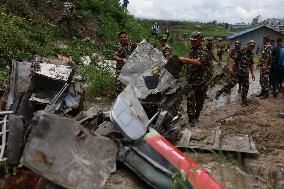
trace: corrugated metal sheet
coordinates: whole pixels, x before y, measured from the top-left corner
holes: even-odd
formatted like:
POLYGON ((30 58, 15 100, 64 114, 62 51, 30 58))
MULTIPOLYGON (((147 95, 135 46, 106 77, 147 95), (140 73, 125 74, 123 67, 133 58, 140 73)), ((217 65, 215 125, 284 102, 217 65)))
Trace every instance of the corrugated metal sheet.
POLYGON ((44 76, 51 79, 65 81, 65 83, 68 79, 72 71, 72 69, 70 66, 60 65, 51 64, 45 63, 40 63, 38 68, 33 71, 34 73, 39 75, 44 76))
POLYGON ((235 34, 228 37, 226 38, 230 40, 243 35, 253 31, 257 30, 261 28, 266 28, 274 31, 282 35, 284 35, 279 32, 273 29, 266 26, 257 26, 259 27, 251 28, 250 28, 235 34))
POLYGON ((263 26, 258 26, 260 27, 250 28, 235 34, 228 37, 226 38, 230 39, 233 39, 244 34, 251 32, 258 29, 262 27, 263 26))

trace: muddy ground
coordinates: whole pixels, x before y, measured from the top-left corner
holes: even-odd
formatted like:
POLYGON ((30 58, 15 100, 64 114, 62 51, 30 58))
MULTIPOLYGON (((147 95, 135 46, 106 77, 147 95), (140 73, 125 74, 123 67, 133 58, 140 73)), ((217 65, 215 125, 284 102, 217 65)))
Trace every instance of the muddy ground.
MULTIPOLYGON (((192 138, 199 139, 197 143, 205 144, 211 136, 214 128, 219 127, 224 134, 244 134, 252 137, 260 154, 255 156, 241 155, 233 153, 227 153, 223 154, 206 152, 193 152, 191 151, 185 152, 188 156, 203 166, 207 170, 228 189, 237 189, 276 188, 280 189, 284 188, 284 118, 278 117, 279 110, 284 109, 284 99, 282 94, 275 98, 270 95, 269 99, 262 100, 253 96, 260 91, 259 80, 259 75, 257 74, 256 81, 250 81, 249 98, 250 102, 248 106, 240 106, 241 100, 238 94, 238 86, 232 89, 231 94, 222 95, 218 100, 214 100, 215 92, 222 86, 216 86, 209 91, 209 98, 206 102, 203 113, 196 127, 190 128, 192 132, 192 138)), ((122 166, 118 170, 109 180, 105 188, 108 189, 116 189, 120 188, 129 189, 137 188, 145 189, 150 187, 139 180, 133 173, 122 166)), ((186 115, 186 102, 184 99, 183 107, 184 115, 186 115)))

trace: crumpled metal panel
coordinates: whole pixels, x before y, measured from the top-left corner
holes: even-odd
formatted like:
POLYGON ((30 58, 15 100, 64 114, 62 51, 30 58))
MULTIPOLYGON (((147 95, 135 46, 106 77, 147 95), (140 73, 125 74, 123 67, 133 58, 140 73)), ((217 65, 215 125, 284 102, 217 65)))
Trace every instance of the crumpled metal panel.
POLYGON ((122 69, 119 78, 120 81, 127 85, 131 83, 134 85, 136 94, 139 99, 144 99, 151 94, 164 93, 168 94, 173 94, 178 88, 178 82, 171 73, 167 71, 164 67, 166 65, 167 61, 159 50, 146 41, 141 41, 143 42, 139 43, 135 51, 131 55, 122 69), (149 76, 158 75, 159 75, 159 81, 158 85, 155 89, 151 89, 147 88, 146 83, 145 85, 144 77, 149 76))
POLYGON ((19 97, 22 93, 26 93, 30 87, 31 83, 31 68, 32 64, 29 62, 21 62, 13 61, 12 64, 12 69, 10 77, 9 87, 9 91, 8 98, 6 106, 6 110, 9 110, 15 99, 19 97))
POLYGON ((110 139, 92 134, 86 129, 81 126, 78 122, 73 119, 66 118, 55 115, 40 112, 33 119, 36 125, 32 132, 31 140, 26 145, 22 158, 23 164, 38 174, 49 180, 66 188, 71 189, 93 189, 102 188, 112 170, 115 169, 116 157, 118 152, 118 148, 116 143, 110 139))
POLYGON ((34 67, 33 73, 56 80, 67 81, 72 71, 72 69, 70 66, 60 65, 51 64, 45 63, 41 63, 37 65, 35 69, 34 67))
POLYGON ((118 97, 112 107, 110 113, 110 117, 112 121, 115 125, 124 135, 126 137, 132 141, 138 140, 139 139, 143 137, 147 130, 147 126, 149 122, 149 120, 145 112, 134 91, 134 87, 131 84, 127 86, 127 87, 118 97))
POLYGON ((195 149, 210 150, 234 152, 244 153, 253 154, 257 154, 259 153, 254 142, 252 138, 247 135, 223 135, 220 129, 218 127, 213 130, 213 139, 210 145, 201 145, 195 144, 195 145, 187 144, 182 143, 182 144, 177 146, 178 148, 195 149))

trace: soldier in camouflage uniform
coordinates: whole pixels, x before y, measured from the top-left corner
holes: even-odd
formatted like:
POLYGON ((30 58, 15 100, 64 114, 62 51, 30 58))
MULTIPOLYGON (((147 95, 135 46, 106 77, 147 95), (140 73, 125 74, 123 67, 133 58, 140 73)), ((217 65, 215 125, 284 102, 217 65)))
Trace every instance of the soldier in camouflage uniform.
POLYGON ((253 56, 254 56, 253 52, 252 52, 255 47, 255 41, 251 40, 247 45, 247 47, 243 49, 238 49, 232 50, 231 55, 232 59, 235 59, 234 64, 231 71, 232 73, 233 71, 234 75, 229 84, 228 84, 216 93, 216 99, 224 92, 233 88, 238 82, 241 86, 241 91, 242 103, 243 105, 247 105, 247 96, 249 88, 249 70, 250 70, 252 77, 253 81, 255 78, 253 70, 253 56))
POLYGON ((260 78, 261 92, 256 96, 263 98, 268 98, 269 94, 269 71, 271 66, 271 62, 272 48, 269 42, 270 42, 270 37, 268 36, 264 36, 263 38, 263 42, 264 48, 262 52, 261 53, 259 65, 260 69, 260 78))
MULTIPOLYGON (((213 37, 208 37, 206 41, 207 41, 206 46, 207 49, 209 53, 210 62, 213 62, 213 60, 217 62, 219 65, 220 63, 217 59, 214 54, 214 48, 213 44, 214 40, 213 37)), ((208 77, 209 77, 208 80, 210 80, 213 75, 214 71, 214 67, 212 63, 211 65, 208 77)))
POLYGON ((168 60, 172 57, 172 49, 167 43, 167 38, 165 37, 161 37, 160 40, 160 44, 162 48, 161 50, 165 58, 168 60))
POLYGON ((239 67, 241 63, 241 59, 242 53, 241 45, 240 41, 235 41, 234 48, 230 51, 229 60, 229 66, 230 80, 228 84, 224 86, 221 90, 217 91, 215 98, 216 99, 223 93, 227 91, 230 91, 238 82, 239 84, 239 88, 241 91, 241 84, 239 78, 239 67))
POLYGON ((113 58, 116 62, 116 81, 115 92, 118 96, 123 89, 123 85, 118 79, 120 72, 125 63, 128 58, 136 48, 137 46, 137 44, 129 42, 128 40, 128 36, 126 32, 120 32, 119 35, 119 42, 113 49, 114 53, 113 58))
POLYGON ((188 118, 190 123, 193 124, 198 120, 203 107, 204 102, 206 97, 206 93, 208 89, 208 75, 210 74, 210 70, 212 63, 210 60, 210 54, 207 48, 202 45, 202 41, 203 37, 200 32, 193 32, 190 39, 192 47, 189 52, 189 58, 178 58, 182 63, 187 64, 186 71, 187 80, 188 84, 187 107, 188 118))
POLYGON ((59 24, 61 24, 65 22, 66 22, 69 32, 70 32, 71 28, 71 23, 75 15, 76 8, 74 4, 71 2, 65 2, 63 6, 63 11, 62 16, 58 21, 59 24))

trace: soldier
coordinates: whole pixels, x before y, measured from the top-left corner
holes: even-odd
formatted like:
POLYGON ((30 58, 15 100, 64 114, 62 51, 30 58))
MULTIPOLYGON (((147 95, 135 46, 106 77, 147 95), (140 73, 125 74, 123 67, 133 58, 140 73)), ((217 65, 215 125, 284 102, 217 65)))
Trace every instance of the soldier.
MULTIPOLYGON (((218 50, 217 53, 218 59, 219 57, 219 62, 223 62, 224 47, 223 44, 221 44, 221 45, 218 50)), ((222 43, 222 41, 222 40, 220 37, 218 40, 219 43, 222 43)))
POLYGON ((269 42, 270 42, 270 37, 268 36, 264 36, 263 38, 263 42, 264 48, 261 54, 259 62, 260 72, 260 80, 261 90, 260 94, 257 95, 257 97, 264 99, 269 97, 269 73, 271 65, 271 60, 272 48, 269 42))
MULTIPOLYGON (((213 37, 208 37, 206 41, 207 41, 206 46, 206 47, 208 51, 210 56, 209 59, 210 57, 210 62, 214 61, 212 60, 216 61, 219 65, 220 63, 214 55, 214 48, 213 44, 214 40, 213 37)), ((210 80, 213 75, 214 71, 214 67, 212 62, 210 69, 209 70, 208 80, 210 80)))
POLYGON ((127 0, 123 0, 123 6, 122 4, 123 8, 127 9, 127 7, 129 3, 129 1, 127 0))
POLYGON ((165 58, 168 60, 172 57, 172 49, 167 43, 167 38, 165 37, 161 37, 160 40, 160 44, 162 48, 161 50, 165 58))
POLYGON ((125 63, 129 56, 130 56, 137 46, 135 43, 132 43, 128 41, 128 36, 126 32, 120 32, 119 35, 119 42, 113 49, 114 53, 113 58, 116 62, 116 81, 115 92, 118 96, 123 89, 123 85, 118 79, 120 72, 125 63))
POLYGON ((63 9, 62 17, 58 20, 58 24, 62 24, 62 23, 66 22, 68 29, 69 33, 71 30, 71 23, 75 16, 76 16, 75 13, 76 9, 75 5, 71 2, 64 2, 63 9))
MULTIPOLYGON (((235 41, 234 47, 231 52, 230 51, 229 57, 232 62, 231 68, 230 70, 230 74, 234 76, 237 76, 239 66, 240 62, 240 59, 242 51, 241 46, 241 42, 239 41, 235 41)), ((238 94, 239 93, 241 93, 241 83, 238 82, 239 86, 238 94)))
POLYGON ((169 35, 169 30, 166 28, 164 28, 161 33, 162 37, 166 37, 164 38, 168 39, 170 34, 169 35))
POLYGON ((247 105, 247 97, 249 86, 249 69, 253 80, 255 80, 255 76, 253 70, 253 56, 254 56, 253 52, 252 52, 255 47, 255 43, 256 44, 254 40, 251 40, 247 45, 247 47, 241 50, 239 50, 235 49, 231 54, 231 58, 235 60, 233 65, 230 71, 234 74, 232 79, 230 83, 225 86, 220 90, 216 93, 216 99, 224 92, 233 88, 238 82, 241 86, 241 91, 242 103, 243 105, 247 105))
POLYGON ((210 54, 207 48, 202 45, 202 41, 203 37, 200 32, 193 32, 191 35, 190 40, 192 47, 189 52, 189 58, 185 58, 181 57, 179 59, 182 63, 187 64, 186 71, 186 75, 188 84, 187 107, 187 111, 190 124, 194 125, 195 122, 198 121, 201 111, 202 111, 204 102, 206 97, 206 93, 208 89, 208 76, 212 62, 210 62, 210 54))
POLYGON ((152 35, 156 36, 156 40, 158 38, 158 34, 159 34, 160 27, 159 23, 155 22, 152 26, 151 36, 152 35))

